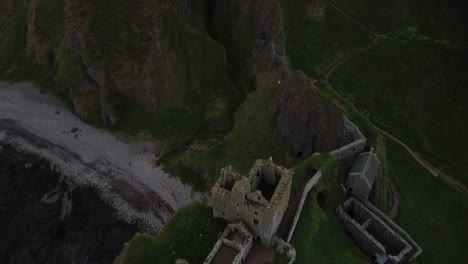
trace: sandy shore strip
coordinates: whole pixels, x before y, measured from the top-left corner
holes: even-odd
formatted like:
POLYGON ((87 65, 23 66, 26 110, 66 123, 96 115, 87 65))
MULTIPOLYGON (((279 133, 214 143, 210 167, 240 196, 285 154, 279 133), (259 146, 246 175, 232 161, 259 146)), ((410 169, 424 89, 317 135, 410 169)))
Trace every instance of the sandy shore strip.
POLYGON ((127 140, 118 138, 105 129, 98 129, 84 123, 72 113, 56 98, 41 94, 28 83, 14 84, 0 82, 0 142, 16 145, 19 149, 36 154, 46 159, 72 183, 80 185, 90 185, 96 188, 104 199, 118 211, 119 217, 125 221, 140 224, 150 231, 158 232, 174 212, 180 207, 203 199, 203 195, 193 191, 191 187, 182 183, 179 179, 171 177, 160 168, 155 166, 156 158, 154 154, 157 146, 149 142, 127 140))

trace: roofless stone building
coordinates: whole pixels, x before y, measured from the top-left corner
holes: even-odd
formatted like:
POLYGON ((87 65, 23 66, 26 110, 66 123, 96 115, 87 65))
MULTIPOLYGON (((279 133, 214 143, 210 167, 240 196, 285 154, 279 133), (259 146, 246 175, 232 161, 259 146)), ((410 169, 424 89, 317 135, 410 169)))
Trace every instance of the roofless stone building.
POLYGON ((221 172, 221 176, 212 188, 213 208, 214 217, 220 217, 230 221, 241 221, 251 229, 256 237, 261 240, 262 244, 270 245, 273 237, 277 230, 288 204, 290 193, 293 171, 281 167, 274 164, 271 158, 268 160, 257 160, 247 176, 243 176, 237 173, 233 172, 231 167, 224 168, 221 172))

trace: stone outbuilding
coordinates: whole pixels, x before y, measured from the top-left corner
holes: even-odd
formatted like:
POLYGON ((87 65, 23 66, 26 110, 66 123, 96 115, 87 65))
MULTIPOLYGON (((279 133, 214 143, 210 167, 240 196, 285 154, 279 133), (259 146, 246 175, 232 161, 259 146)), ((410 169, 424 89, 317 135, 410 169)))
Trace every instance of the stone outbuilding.
POLYGON ((368 201, 361 202, 353 197, 350 197, 343 205, 338 207, 336 211, 337 215, 357 245, 369 255, 375 257, 376 262, 393 264, 404 263, 411 261, 421 255, 422 250, 416 242, 400 227, 387 216, 374 206, 368 201))
POLYGON ((241 221, 252 230, 256 238, 260 240, 263 244, 270 245, 273 237, 278 228, 288 204, 290 193, 293 171, 276 165, 270 160, 257 160, 247 176, 243 176, 232 171, 231 167, 224 168, 221 172, 221 176, 212 188, 213 211, 214 217, 220 217, 230 221, 241 221))
POLYGON ((347 181, 346 186, 348 193, 362 200, 368 200, 369 195, 371 191, 377 174, 381 163, 373 149, 371 151, 362 153, 357 157, 349 173, 347 181))

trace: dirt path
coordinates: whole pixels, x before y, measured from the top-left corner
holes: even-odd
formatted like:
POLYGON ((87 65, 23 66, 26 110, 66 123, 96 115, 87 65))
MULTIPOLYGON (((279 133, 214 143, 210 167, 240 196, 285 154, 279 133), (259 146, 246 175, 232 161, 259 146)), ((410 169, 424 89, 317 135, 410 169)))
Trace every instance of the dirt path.
POLYGON ((439 169, 434 166, 422 157, 415 151, 406 144, 388 132, 376 127, 378 130, 380 132, 400 145, 405 148, 405 149, 416 161, 436 178, 442 180, 453 187, 462 192, 468 194, 468 190, 465 185, 460 182, 451 176, 445 173, 439 169))
POLYGON ((372 47, 378 45, 380 38, 381 40, 381 36, 375 36, 374 40, 369 44, 369 45, 357 48, 347 53, 343 56, 334 61, 327 69, 325 73, 325 79, 329 84, 332 75, 338 67, 346 61, 352 58, 357 55, 366 51, 372 47))
MULTIPOLYGON (((374 38, 373 42, 368 45, 354 49, 344 55, 333 62, 327 69, 325 73, 325 79, 331 86, 331 77, 337 68, 345 62, 359 54, 361 54, 370 48, 379 44, 379 41, 386 35, 374 30, 369 26, 361 22, 336 5, 333 1, 329 0, 330 5, 347 18, 367 30, 374 38)), ((381 129, 374 125, 379 131, 400 145, 404 147, 407 152, 422 166, 427 170, 435 177, 442 180, 453 187, 462 192, 468 193, 468 189, 463 184, 453 177, 448 175, 441 170, 437 168, 423 158, 415 151, 403 142, 388 132, 381 129)), ((398 204, 393 206, 391 214, 396 216, 398 209, 401 197, 397 189, 393 179, 389 179, 390 184, 394 195, 394 200, 399 199, 393 202, 398 204)), ((409 42, 405 40, 400 39, 398 40, 409 42)))
POLYGON ((346 11, 341 8, 335 4, 332 0, 329 0, 329 4, 333 7, 339 12, 347 18, 365 29, 371 34, 376 37, 381 36, 383 36, 383 34, 379 32, 374 30, 369 26, 361 22, 355 18, 346 11))

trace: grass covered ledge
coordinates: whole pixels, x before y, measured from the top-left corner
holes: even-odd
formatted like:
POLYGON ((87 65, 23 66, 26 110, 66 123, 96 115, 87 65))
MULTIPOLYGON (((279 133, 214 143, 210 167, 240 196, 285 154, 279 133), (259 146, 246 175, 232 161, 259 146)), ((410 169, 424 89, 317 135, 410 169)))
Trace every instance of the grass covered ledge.
POLYGON ((220 219, 214 219, 212 215, 212 209, 204 204, 198 203, 193 203, 177 211, 158 236, 154 236, 146 234, 137 233, 122 252, 116 263, 132 264, 135 263, 175 263, 175 259, 182 258, 187 260, 191 263, 202 263, 211 250, 217 239, 219 234, 225 229, 226 222, 220 219))

